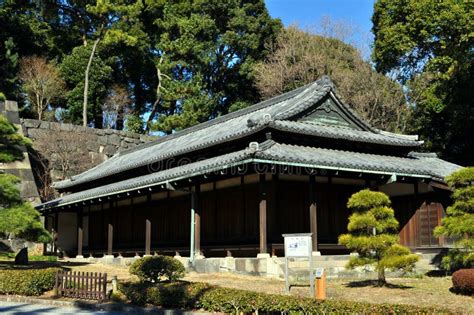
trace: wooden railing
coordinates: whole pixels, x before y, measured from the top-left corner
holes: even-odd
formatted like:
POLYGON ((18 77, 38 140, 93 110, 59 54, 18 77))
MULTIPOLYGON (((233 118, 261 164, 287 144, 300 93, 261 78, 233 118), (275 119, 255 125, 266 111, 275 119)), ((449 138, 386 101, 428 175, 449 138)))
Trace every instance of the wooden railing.
POLYGON ((82 299, 90 299, 102 301, 106 299, 107 273, 79 272, 73 272, 71 271, 67 272, 59 271, 56 273, 55 286, 55 291, 56 295, 82 299))

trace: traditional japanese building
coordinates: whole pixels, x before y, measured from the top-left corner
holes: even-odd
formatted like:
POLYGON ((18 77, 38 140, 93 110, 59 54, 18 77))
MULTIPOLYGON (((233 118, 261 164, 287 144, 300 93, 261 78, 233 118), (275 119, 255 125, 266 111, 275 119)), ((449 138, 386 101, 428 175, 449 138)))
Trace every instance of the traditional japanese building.
POLYGON ((90 170, 54 185, 61 192, 61 197, 37 206, 45 217, 48 229, 57 231, 57 247, 71 255, 104 254, 164 253, 212 257, 229 255, 253 257, 257 254, 282 254, 283 233, 313 232, 313 249, 325 254, 344 253, 345 249, 337 244, 337 237, 346 231, 349 213, 346 204, 351 194, 365 188, 382 191, 390 196, 399 221, 401 242, 415 250, 444 247, 448 241, 432 236, 432 229, 439 224, 449 200, 450 192, 444 181, 444 177, 461 167, 439 159, 434 153, 416 153, 422 143, 417 136, 400 135, 376 129, 360 119, 338 96, 330 79, 325 77, 313 83, 254 105, 119 153, 90 170))

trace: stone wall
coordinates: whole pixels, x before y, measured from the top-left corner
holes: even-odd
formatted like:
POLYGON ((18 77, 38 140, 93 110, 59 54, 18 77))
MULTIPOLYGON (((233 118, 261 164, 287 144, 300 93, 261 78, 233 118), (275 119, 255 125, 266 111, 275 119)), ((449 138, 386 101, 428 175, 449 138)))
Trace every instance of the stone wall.
POLYGON ((87 135, 87 141, 86 146, 93 159, 102 161, 112 156, 119 151, 153 140, 155 137, 123 131, 110 129, 98 129, 85 127, 77 125, 43 121, 28 119, 21 119, 21 124, 23 128, 24 135, 34 141, 40 137, 47 137, 52 134, 59 132, 64 135, 70 133, 87 135))
POLYGON ((118 130, 89 128, 77 125, 27 119, 20 119, 17 103, 13 101, 0 102, 0 114, 6 116, 9 121, 16 125, 21 133, 33 141, 33 147, 30 151, 24 148, 24 160, 6 164, 0 162, 0 172, 13 174, 21 178, 21 193, 23 198, 34 203, 39 203, 41 199, 48 200, 57 196, 50 186, 52 182, 61 180, 84 171, 104 161, 118 152, 155 139, 155 137, 118 130), (64 169, 64 160, 71 160, 67 173, 64 169))
MULTIPOLYGON (((26 148, 22 148, 24 157, 23 161, 17 161, 10 163, 0 163, 0 173, 5 173, 14 175, 20 178, 21 181, 20 186, 20 190, 22 198, 35 203, 39 202, 39 196, 32 170, 29 157, 26 148)), ((20 123, 19 113, 17 103, 13 101, 6 101, 4 102, 0 102, 0 114, 4 115, 5 117, 19 129, 18 132, 22 132, 22 127, 20 123)))
POLYGON ((37 185, 42 200, 48 200, 58 196, 51 187, 52 182, 59 181, 87 170, 111 157, 118 152, 155 139, 154 137, 119 130, 90 128, 77 125, 26 119, 22 119, 21 124, 24 135, 33 140, 33 149, 29 152, 37 185))

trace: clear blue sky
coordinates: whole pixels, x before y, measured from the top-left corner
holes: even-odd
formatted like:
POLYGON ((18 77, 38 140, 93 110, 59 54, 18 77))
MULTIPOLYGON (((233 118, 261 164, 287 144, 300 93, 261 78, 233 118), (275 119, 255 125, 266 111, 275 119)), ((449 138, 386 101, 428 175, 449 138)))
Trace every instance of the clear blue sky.
MULTIPOLYGON (((329 17, 334 21, 342 21, 347 22, 359 31, 363 32, 369 36, 372 25, 371 18, 373 11, 374 0, 264 0, 272 17, 277 17, 281 19, 285 26, 293 24, 297 24, 302 27, 313 26, 318 25, 323 17, 329 17)), ((367 45, 371 43, 364 43, 367 45)))

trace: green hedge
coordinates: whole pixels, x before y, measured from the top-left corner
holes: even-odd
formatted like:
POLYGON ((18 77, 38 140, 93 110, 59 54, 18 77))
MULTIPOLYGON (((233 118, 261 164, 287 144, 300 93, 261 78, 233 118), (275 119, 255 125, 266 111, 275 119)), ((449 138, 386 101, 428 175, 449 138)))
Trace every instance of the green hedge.
POLYGON ((22 269, 0 270, 0 294, 28 295, 27 296, 39 295, 54 288, 55 280, 55 275, 59 268, 47 268, 45 269, 22 269))
POLYGON ((212 286, 202 283, 175 282, 175 283, 146 284, 140 283, 126 283, 119 286, 122 292, 132 303, 140 305, 149 304, 165 307, 174 308, 201 309, 212 312, 237 313, 265 313, 276 312, 299 313, 348 313, 381 314, 427 314, 450 313, 442 309, 415 306, 411 305, 377 304, 332 300, 318 301, 314 299, 283 295, 276 295, 212 286))

